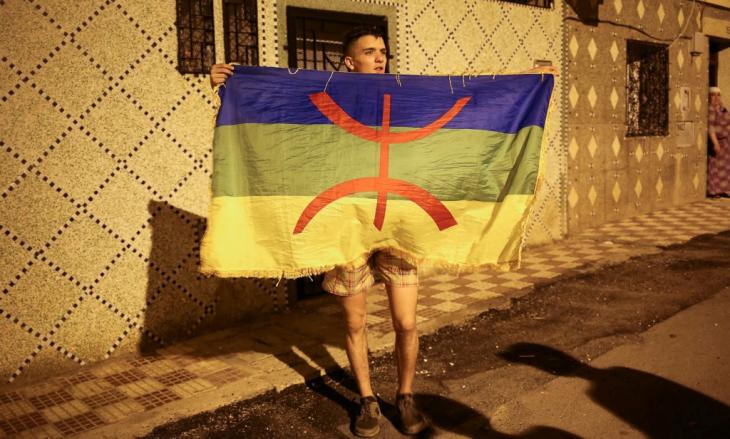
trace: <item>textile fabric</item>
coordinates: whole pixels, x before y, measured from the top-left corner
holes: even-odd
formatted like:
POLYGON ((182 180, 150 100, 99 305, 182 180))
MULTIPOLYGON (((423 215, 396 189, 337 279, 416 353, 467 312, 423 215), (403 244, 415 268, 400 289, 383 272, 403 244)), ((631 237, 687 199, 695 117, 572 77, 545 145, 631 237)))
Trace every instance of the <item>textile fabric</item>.
POLYGON ((370 256, 367 263, 359 267, 351 268, 341 266, 327 272, 324 277, 322 285, 323 289, 333 294, 342 296, 355 295, 372 286, 377 279, 382 280, 385 284, 399 287, 412 286, 418 286, 418 275, 416 267, 392 251, 380 250, 370 256))
POLYGON ((201 246, 202 272, 222 276, 293 278, 327 271, 336 266, 361 267, 372 252, 386 248, 395 251, 411 264, 434 265, 454 271, 467 271, 487 265, 507 267, 519 260, 524 225, 537 185, 544 126, 554 82, 552 75, 427 76, 342 73, 238 66, 219 93, 221 104, 215 128, 212 198, 207 229, 201 246))

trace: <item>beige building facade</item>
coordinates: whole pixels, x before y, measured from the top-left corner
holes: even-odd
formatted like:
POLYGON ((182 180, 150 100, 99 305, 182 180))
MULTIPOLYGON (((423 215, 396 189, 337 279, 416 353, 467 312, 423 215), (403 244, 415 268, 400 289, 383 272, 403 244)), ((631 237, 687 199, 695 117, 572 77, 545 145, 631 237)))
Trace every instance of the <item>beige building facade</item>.
MULTIPOLYGON (((565 20, 568 62, 566 73, 568 106, 567 121, 568 177, 568 232, 575 234, 586 228, 648 212, 705 198, 707 150, 707 95, 709 82, 708 71, 712 59, 711 38, 727 39, 730 31, 730 4, 726 1, 701 2, 670 0, 606 0, 596 7, 595 16, 587 20, 570 7, 565 20), (668 75, 666 82, 667 116, 666 132, 659 134, 633 134, 629 128, 631 112, 632 86, 628 66, 637 62, 636 47, 640 50, 666 51, 668 75)), ((719 83, 724 84, 730 81, 726 49, 714 58, 720 58, 719 83)), ((654 71, 650 73, 649 81, 659 80, 654 71)), ((639 98, 654 100, 655 94, 639 98)))

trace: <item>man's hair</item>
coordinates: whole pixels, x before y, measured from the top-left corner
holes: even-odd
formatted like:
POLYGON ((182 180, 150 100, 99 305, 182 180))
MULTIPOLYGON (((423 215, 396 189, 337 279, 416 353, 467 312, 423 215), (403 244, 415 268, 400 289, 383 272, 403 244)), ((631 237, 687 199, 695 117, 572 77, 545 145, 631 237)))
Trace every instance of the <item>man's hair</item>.
POLYGON ((363 26, 358 26, 349 31, 343 38, 343 48, 342 46, 343 56, 348 56, 350 50, 353 44, 360 38, 368 35, 383 39, 387 50, 389 51, 387 39, 386 35, 382 28, 378 26, 369 26, 361 25, 363 26))

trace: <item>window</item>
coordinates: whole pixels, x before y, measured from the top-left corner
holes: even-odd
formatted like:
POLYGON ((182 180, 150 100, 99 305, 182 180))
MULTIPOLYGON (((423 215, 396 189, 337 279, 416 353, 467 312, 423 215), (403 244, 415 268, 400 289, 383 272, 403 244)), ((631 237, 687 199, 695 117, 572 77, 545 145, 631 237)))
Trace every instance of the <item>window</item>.
POLYGON ((178 37, 178 68, 181 73, 207 73, 210 67, 215 62, 215 45, 213 11, 213 0, 178 0, 176 10, 177 17, 176 22, 178 37))
POLYGON ((520 4, 539 7, 546 8, 552 8, 554 0, 503 0, 503 1, 520 4))
POLYGON ((258 65, 258 42, 257 19, 256 0, 224 0, 223 6, 224 26, 224 35, 226 62, 233 62, 245 65, 258 65))
POLYGON ((664 136, 668 134, 668 46, 659 44, 627 40, 627 95, 626 110, 627 136, 664 136))
POLYGON ((387 19, 381 16, 347 13, 288 7, 287 12, 287 46, 289 67, 334 71, 346 71, 342 58, 342 37, 353 28, 360 25, 373 25, 381 27, 387 38, 387 19))
POLYGON ((256 0, 177 0, 176 5, 177 18, 176 22, 178 38, 178 70, 182 73, 207 74, 210 68, 216 61, 216 52, 225 54, 225 62, 232 62, 247 65, 258 65, 258 47, 257 4, 256 0), (223 23, 216 23, 213 7, 222 8, 223 23), (222 38, 216 39, 216 32, 223 32, 222 38), (216 40, 223 43, 223 47, 216 47, 216 40))

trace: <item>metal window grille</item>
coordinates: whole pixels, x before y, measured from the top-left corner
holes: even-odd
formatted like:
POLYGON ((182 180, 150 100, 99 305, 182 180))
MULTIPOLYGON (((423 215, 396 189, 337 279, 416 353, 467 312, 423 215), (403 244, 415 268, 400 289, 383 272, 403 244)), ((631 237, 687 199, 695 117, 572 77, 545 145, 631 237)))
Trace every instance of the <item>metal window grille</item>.
POLYGON ((176 7, 177 17, 176 22, 178 38, 178 68, 181 73, 206 73, 215 60, 214 26, 213 17, 213 0, 176 0, 176 7))
POLYGON ((627 99, 626 112, 627 136, 664 136, 668 134, 669 75, 668 68, 668 46, 659 44, 627 40, 627 99))
POLYGON ((224 0, 223 6, 224 34, 226 62, 233 62, 245 65, 258 65, 258 40, 257 17, 256 0, 224 0))
POLYGON ((555 0, 501 0, 507 2, 520 4, 544 8, 552 8, 555 0))
POLYGON ((353 28, 360 25, 373 25, 381 27, 387 33, 387 22, 386 17, 361 14, 345 13, 291 7, 287 7, 287 29, 288 37, 287 46, 289 61, 289 67, 333 71, 346 71, 342 55, 342 37, 353 28))

